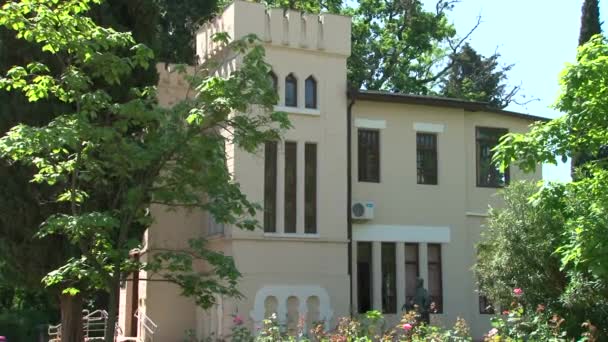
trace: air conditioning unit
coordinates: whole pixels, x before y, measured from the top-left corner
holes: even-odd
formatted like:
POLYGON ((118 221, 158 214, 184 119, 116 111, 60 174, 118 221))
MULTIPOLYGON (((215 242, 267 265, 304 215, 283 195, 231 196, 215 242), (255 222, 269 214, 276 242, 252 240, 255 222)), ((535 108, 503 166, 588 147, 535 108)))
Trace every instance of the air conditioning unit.
POLYGON ((362 220, 369 220, 374 218, 374 212, 375 206, 374 202, 368 201, 354 201, 351 207, 351 215, 353 219, 362 220))

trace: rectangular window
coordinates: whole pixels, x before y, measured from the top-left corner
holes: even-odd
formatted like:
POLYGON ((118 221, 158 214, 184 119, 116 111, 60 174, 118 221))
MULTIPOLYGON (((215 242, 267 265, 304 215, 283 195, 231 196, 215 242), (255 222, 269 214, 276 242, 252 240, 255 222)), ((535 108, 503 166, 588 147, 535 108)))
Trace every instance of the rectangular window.
POLYGON ((207 213, 208 217, 208 235, 220 235, 224 234, 224 224, 222 223, 218 223, 210 212, 207 213))
POLYGON ((373 182, 380 183, 380 161, 379 130, 359 129, 358 134, 358 178, 360 182, 373 182))
POLYGON ((372 310, 373 287, 372 286, 373 282, 372 263, 372 242, 357 242, 357 287, 358 309, 359 314, 372 310))
POLYGON ((507 168, 504 172, 500 172, 499 168, 492 163, 492 159, 494 154, 492 150, 498 145, 500 137, 508 133, 508 129, 498 128, 476 127, 476 164, 477 187, 503 187, 509 183, 509 171, 507 168))
POLYGON ((284 184, 285 188, 284 195, 285 204, 284 221, 284 233, 296 233, 297 207, 297 142, 285 142, 285 180, 284 184))
POLYGON ((264 232, 276 232, 276 209, 277 175, 277 142, 265 142, 265 156, 264 179, 264 232))
POLYGON ((423 184, 436 185, 438 183, 437 150, 437 135, 430 133, 417 133, 416 137, 417 145, 417 184, 423 184))
POLYGON ((382 272, 382 307, 384 313, 396 313, 397 306, 396 289, 396 247, 395 243, 381 243, 381 250, 382 272))
POLYGON ((484 295, 479 294, 479 313, 482 314, 494 314, 495 310, 493 305, 489 299, 484 295))
POLYGON ((428 244, 428 279, 429 277, 428 286, 428 292, 430 300, 432 313, 442 313, 443 311, 442 267, 441 244, 428 244))
POLYGON ((305 146, 305 202, 305 233, 308 233, 312 234, 317 233, 317 145, 314 143, 306 143, 305 146))
POLYGON ((415 296, 416 290, 416 284, 417 280, 420 276, 419 261, 419 245, 416 243, 405 243, 405 271, 406 287, 405 291, 406 299, 406 306, 407 310, 413 310, 413 300, 415 296))

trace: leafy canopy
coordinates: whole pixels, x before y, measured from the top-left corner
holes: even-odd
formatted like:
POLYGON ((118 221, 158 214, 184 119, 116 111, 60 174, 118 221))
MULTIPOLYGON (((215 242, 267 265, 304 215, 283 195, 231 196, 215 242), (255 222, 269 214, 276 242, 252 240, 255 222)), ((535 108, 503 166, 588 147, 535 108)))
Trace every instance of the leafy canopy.
POLYGON ((248 201, 226 167, 225 146, 230 145, 253 153, 262 142, 277 139, 289 123, 285 114, 270 112, 277 97, 267 77, 270 67, 264 61, 264 51, 255 37, 249 36, 241 40, 231 41, 223 34, 216 37, 227 49, 240 56, 240 69, 223 77, 216 75, 216 64, 208 63, 196 68, 184 76, 191 85, 190 96, 171 108, 157 106, 155 88, 133 88, 118 101, 107 90, 114 85, 119 85, 138 69, 148 67, 154 53, 145 45, 136 43, 130 34, 99 26, 85 13, 101 0, 30 0, 5 3, 0 10, 0 25, 15 31, 17 37, 38 44, 44 52, 54 55, 61 63, 57 66, 34 60, 12 67, 0 80, 0 89, 21 92, 31 103, 53 98, 67 104, 65 112, 41 126, 18 124, 0 139, 0 156, 11 162, 34 166, 35 172, 31 181, 53 187, 51 201, 64 204, 67 209, 55 212, 46 219, 38 233, 39 237, 63 235, 79 252, 45 277, 46 284, 59 286, 71 294, 90 289, 103 289, 110 294, 110 339, 113 335, 118 286, 125 273, 146 269, 151 274, 182 286, 184 294, 191 296, 204 308, 214 303, 214 294, 237 296, 236 282, 239 275, 231 258, 206 249, 205 240, 194 237, 188 249, 151 251, 152 256, 146 264, 132 259, 128 252, 139 246, 143 230, 152 223, 148 213, 151 205, 208 210, 218 221, 251 230, 259 224, 252 218, 259 206, 248 201), (212 272, 204 273, 193 267, 195 258, 205 260, 212 272))
MULTIPOLYGON (((523 134, 510 134, 504 137, 497 149, 496 160, 504 167, 510 163, 516 164, 524 170, 531 171, 541 163, 556 163, 556 157, 565 161, 569 157, 589 152, 592 156, 577 168, 578 175, 573 182, 552 184, 545 187, 538 194, 539 202, 548 210, 562 213, 564 220, 563 239, 556 251, 563 269, 574 273, 574 278, 583 279, 578 283, 589 283, 594 292, 605 293, 608 282, 608 265, 606 261, 608 257, 608 222, 605 214, 608 210, 608 160, 602 156, 602 146, 608 146, 608 73, 608 41, 599 34, 578 49, 577 62, 566 67, 561 76, 561 93, 554 107, 566 114, 546 123, 533 125, 529 133, 523 134)), ((573 296, 581 296, 586 292, 585 298, 595 298, 586 291, 581 291, 575 282, 566 291, 573 296)))

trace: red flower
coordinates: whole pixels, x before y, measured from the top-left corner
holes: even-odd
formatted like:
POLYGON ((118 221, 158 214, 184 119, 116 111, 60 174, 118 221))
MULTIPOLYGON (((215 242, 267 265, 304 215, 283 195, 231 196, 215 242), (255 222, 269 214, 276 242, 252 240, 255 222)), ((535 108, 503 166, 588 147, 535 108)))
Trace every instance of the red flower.
POLYGON ((513 293, 515 296, 519 296, 523 295, 523 290, 520 288, 515 288, 514 290, 513 288, 513 293))

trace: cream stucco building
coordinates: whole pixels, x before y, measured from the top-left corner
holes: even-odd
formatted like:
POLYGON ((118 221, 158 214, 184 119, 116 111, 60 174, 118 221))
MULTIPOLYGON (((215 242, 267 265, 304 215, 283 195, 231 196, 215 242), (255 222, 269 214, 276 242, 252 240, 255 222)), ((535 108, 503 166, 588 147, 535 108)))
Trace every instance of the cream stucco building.
MULTIPOLYGON (((424 279, 437 312, 432 321, 450 325, 459 317, 465 318, 478 338, 489 329, 489 317, 477 292, 471 268, 475 261, 475 249, 489 205, 497 200, 496 191, 510 180, 541 177, 540 172, 528 176, 513 168, 503 175, 489 164, 490 150, 503 132, 524 132, 538 117, 487 108, 485 104, 451 99, 367 91, 347 92, 346 62, 350 52, 350 17, 325 14, 312 15, 276 9, 268 10, 258 3, 235 1, 218 18, 202 27, 197 35, 197 55, 202 59, 222 57, 225 53, 209 39, 213 33, 224 31, 237 38, 255 32, 265 43, 268 62, 272 65, 280 100, 276 110, 286 111, 293 125, 280 143, 269 143, 254 155, 227 146, 228 166, 248 198, 266 207, 256 218, 264 224, 264 230, 250 232, 216 224, 206 212, 168 212, 161 208, 152 208, 156 221, 146 234, 143 261, 154 248, 184 247, 188 238, 206 235, 211 247, 233 257, 242 276, 239 287, 244 299, 218 298, 218 306, 204 312, 192 300, 182 297, 176 286, 160 281, 140 281, 130 278, 121 292, 120 325, 125 335, 151 335, 133 315, 150 319, 155 324, 154 341, 182 341, 189 329, 199 338, 214 336, 228 339, 233 315, 238 314, 253 328, 272 312, 291 329, 301 316, 309 326, 320 319, 331 327, 339 317, 375 309, 384 311, 390 322, 396 321, 413 294, 416 277, 424 279)), ((160 68, 159 101, 167 106, 185 95, 184 82, 160 68)), ((238 60, 228 59, 222 67, 226 74, 238 67, 238 60)))

